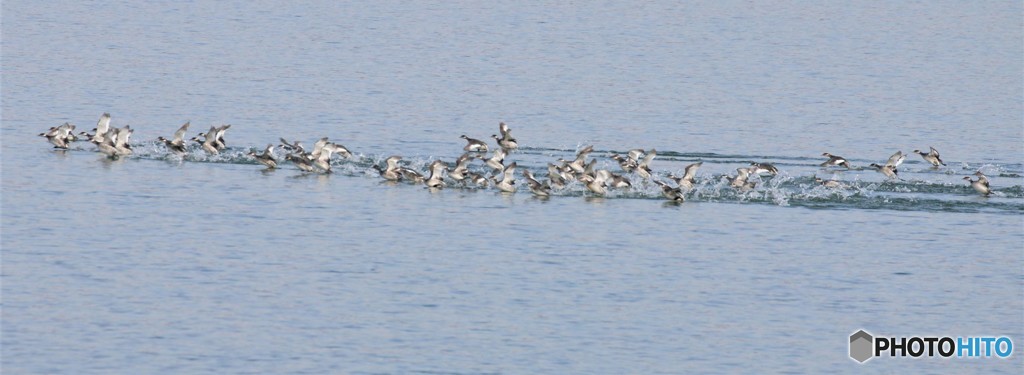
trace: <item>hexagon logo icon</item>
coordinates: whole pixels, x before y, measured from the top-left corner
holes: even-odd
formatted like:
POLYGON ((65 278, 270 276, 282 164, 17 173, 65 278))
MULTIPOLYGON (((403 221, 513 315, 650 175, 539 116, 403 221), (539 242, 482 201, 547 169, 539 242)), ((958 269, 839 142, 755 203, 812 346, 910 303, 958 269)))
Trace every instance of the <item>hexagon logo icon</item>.
POLYGON ((850 357, 860 363, 864 363, 865 362, 873 357, 873 336, 864 330, 860 330, 850 335, 849 353, 850 357))

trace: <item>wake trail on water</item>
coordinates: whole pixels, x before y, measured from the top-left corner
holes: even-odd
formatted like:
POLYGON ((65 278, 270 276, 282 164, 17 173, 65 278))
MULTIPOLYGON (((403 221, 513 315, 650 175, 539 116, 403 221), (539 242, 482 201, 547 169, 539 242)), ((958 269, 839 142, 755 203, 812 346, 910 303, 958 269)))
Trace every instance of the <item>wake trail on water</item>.
MULTIPOLYGON (((854 165, 852 169, 819 167, 824 158, 769 155, 737 155, 680 151, 658 151, 653 166, 652 179, 671 183, 668 175, 681 176, 686 165, 699 161, 704 163, 694 181, 694 188, 684 194, 687 202, 776 205, 817 209, 879 209, 899 211, 1024 214, 1024 163, 953 163, 938 169, 922 161, 907 161, 899 168, 900 180, 888 180, 867 165, 879 160, 847 159, 854 165), (730 186, 728 178, 736 175, 735 169, 748 166, 752 162, 771 162, 779 168, 779 175, 751 176, 749 180, 757 183, 754 189, 742 192, 730 186), (971 175, 979 169, 992 179, 993 193, 988 197, 981 196, 961 177, 971 175), (831 188, 817 183, 815 177, 840 181, 841 187, 831 188)), ((251 165, 255 168, 263 168, 248 152, 261 153, 264 147, 244 147, 230 146, 215 155, 208 154, 196 144, 189 144, 185 155, 174 154, 158 141, 133 143, 133 154, 121 158, 179 163, 210 163, 251 165)), ((557 159, 573 160, 577 149, 522 147, 506 156, 505 165, 515 161, 520 169, 528 169, 541 181, 546 180, 548 163, 558 164, 557 159)), ((372 166, 381 165, 390 154, 355 154, 349 158, 334 157, 331 161, 332 174, 379 179, 379 174, 372 166)), ((660 186, 633 173, 624 173, 633 186, 609 190, 604 199, 635 199, 664 200, 660 186)), ((442 159, 452 168, 460 153, 441 157, 431 156, 403 155, 402 165, 426 173, 430 162, 442 159)), ((589 156, 598 160, 597 168, 622 173, 621 168, 609 155, 624 154, 629 150, 595 150, 589 156)), ((580 181, 572 181, 564 189, 552 189, 551 198, 594 196, 580 181)), ((286 154, 276 147, 274 155, 278 162, 278 173, 303 173, 284 159, 286 154)), ((489 176, 494 171, 475 160, 469 170, 489 176)), ((462 184, 448 180, 446 189, 495 189, 462 184)), ((531 194, 520 172, 515 174, 519 194, 531 194)), ((68 151, 93 152, 96 147, 78 142, 68 151)))

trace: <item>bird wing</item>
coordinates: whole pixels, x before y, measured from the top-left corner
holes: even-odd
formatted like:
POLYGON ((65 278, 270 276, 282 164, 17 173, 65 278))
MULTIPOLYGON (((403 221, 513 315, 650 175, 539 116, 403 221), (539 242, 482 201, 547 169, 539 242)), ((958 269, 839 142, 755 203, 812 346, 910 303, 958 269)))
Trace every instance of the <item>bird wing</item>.
POLYGON ((517 166, 517 162, 514 162, 505 167, 505 168, 503 172, 503 180, 501 181, 512 181, 513 178, 514 180, 514 173, 517 166))
POLYGON ((646 153, 643 160, 638 166, 642 167, 646 167, 649 169, 650 164, 656 156, 656 150, 654 149, 649 150, 651 151, 646 152, 646 153))
POLYGON ((688 165, 685 169, 683 179, 687 180, 691 180, 696 177, 695 176, 696 172, 700 167, 702 164, 702 162, 699 162, 688 165))
POLYGON ((98 121, 97 126, 96 134, 100 135, 106 133, 110 130, 109 126, 111 118, 109 113, 104 113, 98 121))
POLYGON ((645 152, 641 149, 635 149, 628 151, 628 155, 627 155, 629 159, 636 163, 639 163, 640 158, 644 153, 645 152))
POLYGON ((190 125, 190 121, 188 121, 182 125, 174 134, 174 138, 173 138, 175 142, 179 141, 183 141, 184 134, 186 133, 190 125))
POLYGON ((589 145, 577 152, 577 155, 578 159, 581 155, 586 156, 584 155, 588 154, 593 151, 593 145, 589 145))
POLYGON ((887 160, 886 165, 895 168, 899 166, 904 161, 905 157, 902 153, 901 151, 898 151, 894 154, 887 160))

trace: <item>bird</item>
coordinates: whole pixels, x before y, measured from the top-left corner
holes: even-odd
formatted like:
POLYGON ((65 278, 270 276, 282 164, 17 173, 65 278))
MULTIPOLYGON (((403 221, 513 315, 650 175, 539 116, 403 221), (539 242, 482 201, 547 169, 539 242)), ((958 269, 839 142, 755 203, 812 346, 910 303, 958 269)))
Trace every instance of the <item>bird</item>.
POLYGON ((678 185, 680 189, 684 189, 688 190, 693 189, 694 185, 694 181, 695 175, 697 170, 702 166, 703 162, 697 162, 689 165, 685 167, 684 171, 684 175, 681 177, 675 177, 670 175, 669 178, 675 180, 678 185))
POLYGON ((988 179, 983 173, 979 171, 974 174, 979 177, 977 180, 973 180, 970 176, 963 177, 964 180, 969 182, 972 188, 974 188, 976 191, 984 196, 989 196, 992 192, 990 188, 988 179))
POLYGON ((515 170, 517 166, 517 162, 513 162, 505 167, 502 174, 502 179, 499 181, 494 178, 492 180, 497 188, 503 192, 510 193, 514 193, 517 188, 515 184, 514 175, 515 170))
POLYGON ((621 175, 616 174, 609 171, 609 176, 607 180, 606 179, 606 183, 609 187, 618 188, 628 188, 632 186, 631 181, 627 178, 621 175))
POLYGON ((134 131, 129 125, 125 125, 125 127, 121 128, 115 128, 116 132, 116 137, 114 140, 114 146, 117 151, 119 155, 128 155, 134 153, 130 145, 129 141, 134 131))
POLYGON ((755 182, 749 182, 748 178, 750 174, 750 169, 744 168, 737 168, 737 176, 730 179, 730 186, 737 189, 742 191, 746 191, 755 188, 756 184, 755 182))
POLYGON ((475 155, 468 152, 466 152, 457 159, 455 163, 455 167, 448 171, 448 176, 457 182, 464 182, 469 171, 469 166, 474 158, 479 158, 479 155, 475 155))
POLYGON ((254 158, 258 163, 265 165, 269 169, 275 169, 277 166, 277 161, 273 156, 273 152, 274 144, 268 144, 262 154, 256 154, 255 151, 251 151, 247 154, 254 158))
POLYGON ((523 169, 522 174, 526 178, 528 187, 534 195, 542 197, 546 197, 550 195, 551 188, 548 184, 544 183, 543 184, 536 180, 530 171, 526 169, 523 169))
POLYGON ((898 179, 898 170, 894 167, 889 164, 888 163, 884 165, 880 165, 876 163, 871 163, 870 166, 873 167, 887 177, 891 179, 898 179))
POLYGON ((224 133, 231 127, 230 123, 216 128, 216 132, 215 139, 219 150, 222 150, 226 148, 226 143, 224 139, 224 133))
MULTIPOLYGON (((290 153, 286 155, 286 160, 291 161, 299 169, 304 172, 313 172, 314 170, 313 166, 310 159, 305 155, 301 153, 290 153)), ((204 146, 205 149, 205 143, 204 146)))
POLYGON ((330 159, 333 154, 341 152, 338 151, 349 152, 345 148, 334 143, 329 142, 321 147, 315 158, 310 155, 314 165, 325 173, 331 173, 331 168, 330 159))
POLYGON ((440 188, 445 186, 445 183, 443 179, 443 174, 447 167, 446 163, 440 160, 435 160, 437 161, 432 162, 429 167, 430 173, 429 177, 425 180, 425 186, 432 188, 440 188))
POLYGON ((751 162, 750 165, 751 174, 757 174, 768 173, 772 175, 777 175, 778 169, 774 165, 769 163, 765 163, 751 162))
POLYGON ((185 143, 183 139, 184 135, 187 131, 190 125, 190 121, 187 121, 175 132, 173 137, 170 141, 162 136, 158 137, 158 141, 164 142, 167 147, 173 152, 180 155, 185 153, 186 151, 185 143))
POLYGON ((97 123, 97 127, 93 130, 95 134, 89 134, 85 132, 81 132, 80 135, 84 136, 91 142, 95 144, 100 144, 104 140, 104 136, 110 129, 110 125, 111 117, 109 113, 103 113, 97 123))
POLYGON ((497 135, 490 136, 495 140, 499 147, 508 152, 519 147, 514 139, 510 140, 509 139, 501 138, 497 135))
POLYGON ((569 182, 566 177, 561 168, 552 163, 548 163, 548 183, 550 187, 558 189, 562 189, 569 182))
POLYGON ((625 173, 631 173, 636 169, 637 165, 637 161, 633 160, 633 159, 616 154, 613 154, 609 157, 611 158, 620 164, 620 166, 625 173))
POLYGON ((564 163, 568 167, 575 173, 580 174, 585 173, 586 164, 585 166, 587 156, 593 151, 593 145, 588 145, 582 149, 577 152, 575 160, 571 162, 566 161, 560 158, 559 161, 564 163))
POLYGON ((115 146, 116 130, 112 130, 104 133, 103 135, 103 139, 96 143, 99 151, 111 159, 117 159, 120 154, 118 150, 115 146))
POLYGON ((939 152, 934 148, 930 146, 930 150, 926 153, 916 149, 915 148, 914 153, 921 155, 924 160, 930 163, 935 167, 941 166, 947 166, 940 157, 939 152))
POLYGON ((593 175, 587 174, 582 175, 579 180, 584 183, 588 190, 600 196, 603 196, 607 194, 607 182, 611 177, 610 171, 604 170, 597 170, 593 175))
POLYGON ((892 155, 887 161, 884 165, 890 166, 894 169, 901 165, 906 158, 906 155, 903 154, 902 151, 898 151, 892 155))
POLYGON ((847 160, 840 156, 833 155, 827 152, 826 152, 821 155, 829 158, 829 160, 819 165, 823 167, 834 166, 843 166, 850 170, 851 167, 847 160))
POLYGON ((285 138, 280 138, 281 143, 281 147, 285 150, 291 152, 305 153, 305 150, 300 141, 296 141, 293 143, 289 143, 285 138))
POLYGON ((492 135, 496 140, 500 147, 504 148, 507 151, 513 150, 518 148, 518 143, 516 139, 511 135, 510 130, 508 126, 505 122, 499 122, 499 131, 501 135, 499 138, 497 135, 492 135))
POLYGON ((320 158, 322 152, 324 147, 329 143, 328 137, 322 137, 314 143, 312 150, 307 157, 311 160, 316 160, 320 158))
POLYGON ((815 182, 816 182, 827 188, 841 188, 846 186, 839 181, 835 180, 825 180, 815 176, 815 182))
POLYGON ((481 187, 485 187, 489 185, 489 180, 481 174, 473 172, 471 172, 466 175, 466 179, 474 184, 481 187))
POLYGON ((494 150, 492 157, 486 160, 485 163, 487 166, 493 169, 497 172, 503 171, 505 169, 504 162, 504 158, 506 157, 506 153, 503 148, 499 148, 494 150))
POLYGON ((656 149, 652 149, 644 153, 644 158, 638 162, 636 169, 637 174, 646 180, 651 178, 651 173, 650 164, 656 156, 656 149))
POLYGON ((54 145, 54 148, 63 149, 68 149, 68 143, 74 139, 73 131, 75 126, 67 122, 57 127, 51 127, 47 132, 41 133, 38 135, 46 138, 50 143, 54 145))
MULTIPOLYGON (((217 135, 219 131, 217 127, 211 126, 207 132, 203 133, 199 133, 198 136, 204 137, 204 140, 200 142, 203 150, 207 152, 208 154, 215 155, 219 154, 220 147, 218 147, 217 135)), ((199 142, 198 137, 193 137, 192 140, 199 142)))
POLYGON ((685 201, 684 194, 679 187, 673 188, 663 182, 658 180, 653 181, 662 188, 662 193, 664 197, 672 201, 679 202, 685 201))
POLYGON ((417 171, 407 167, 400 167, 398 171, 402 174, 402 179, 414 184, 425 183, 426 179, 421 173, 417 171))
POLYGON ((386 168, 382 168, 376 164, 372 167, 379 172, 380 176, 387 180, 392 181, 397 181, 401 179, 402 175, 399 170, 398 161, 401 160, 401 156, 394 155, 385 159, 386 168))
POLYGON ((460 138, 467 140, 467 145, 463 149, 464 151, 471 152, 487 152, 488 148, 486 143, 477 139, 471 138, 465 135, 461 135, 460 138))

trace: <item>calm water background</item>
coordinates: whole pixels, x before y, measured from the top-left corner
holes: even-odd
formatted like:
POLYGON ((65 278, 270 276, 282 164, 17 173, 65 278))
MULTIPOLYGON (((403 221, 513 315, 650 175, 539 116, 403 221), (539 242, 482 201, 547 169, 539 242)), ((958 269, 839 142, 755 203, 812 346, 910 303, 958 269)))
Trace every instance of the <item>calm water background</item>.
POLYGON ((364 4, 258 2, 175 3, 3 1, 2 8, 2 359, 3 373, 342 373, 976 372, 1020 373, 1024 340, 1024 70, 1024 11, 1020 2, 762 3, 734 1, 695 4, 610 2, 509 4, 376 2, 364 4), (452 160, 461 152, 461 133, 485 139, 500 121, 508 122, 525 149, 509 157, 532 170, 593 143, 606 166, 609 151, 654 147, 665 154, 653 166, 662 175, 703 159, 702 186, 686 205, 665 205, 650 185, 596 199, 575 190, 548 200, 484 190, 445 189, 434 193, 413 185, 384 186, 367 165, 398 153, 418 167, 437 157, 452 160), (847 357, 847 336, 860 328, 884 335, 1009 335, 1018 346, 1010 360, 907 360, 881 358, 860 366, 847 357), (358 153, 356 161, 336 161, 336 175, 303 175, 290 166, 266 174, 242 154, 283 137, 308 142, 327 135, 358 153), (68 120, 87 131, 103 111, 112 113, 115 126, 133 125, 138 156, 109 162, 84 143, 57 153, 37 133, 68 120), (860 166, 929 145, 939 149, 950 166, 934 171, 912 154, 901 171, 905 181, 888 184, 874 171, 825 172, 816 167, 824 150, 849 157, 860 166), (188 118, 195 132, 227 122, 232 153, 213 159, 196 152, 181 161, 150 141, 170 134, 188 118), (739 196, 715 181, 752 160, 776 162, 784 172, 754 193, 739 196), (980 198, 959 178, 980 168, 990 175, 996 195, 980 198), (836 194, 813 187, 814 174, 852 181, 857 188, 836 194))

